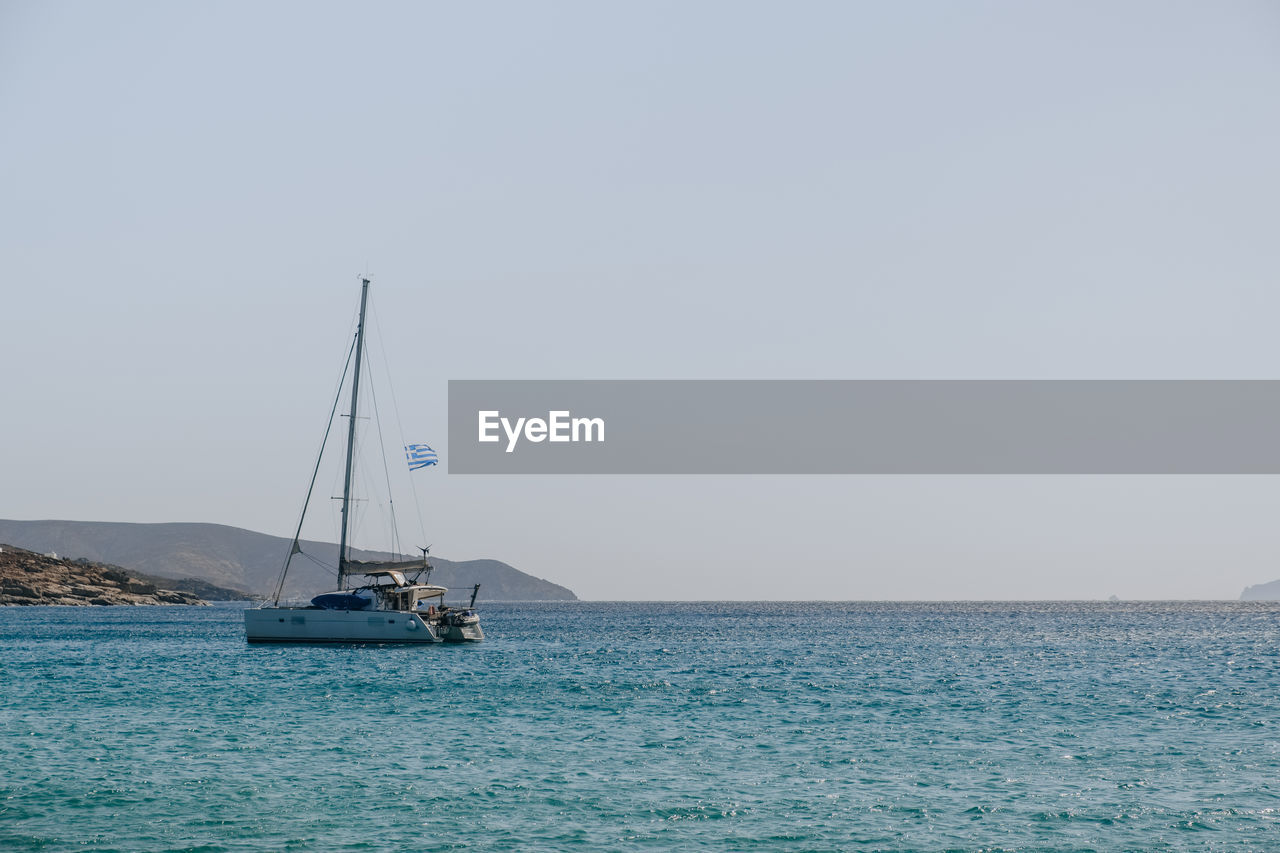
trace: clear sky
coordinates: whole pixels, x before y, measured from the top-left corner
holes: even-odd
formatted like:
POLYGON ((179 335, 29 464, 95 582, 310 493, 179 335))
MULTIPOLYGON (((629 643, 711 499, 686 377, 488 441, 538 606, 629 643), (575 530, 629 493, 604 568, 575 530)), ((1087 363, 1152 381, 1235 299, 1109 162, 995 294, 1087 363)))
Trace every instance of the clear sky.
MULTIPOLYGON (((0 358, 0 518, 220 522, 287 536, 296 518, 357 303, 357 274, 368 269, 406 437, 443 450, 448 378, 1280 378, 1280 6, 1248 2, 876 3, 0 3, 0 358)), ((416 475, 429 537, 442 557, 495 557, 593 598, 957 598, 1236 597, 1244 585, 1280 578, 1280 485, 1275 478, 1184 477, 464 477, 430 469, 416 475)))

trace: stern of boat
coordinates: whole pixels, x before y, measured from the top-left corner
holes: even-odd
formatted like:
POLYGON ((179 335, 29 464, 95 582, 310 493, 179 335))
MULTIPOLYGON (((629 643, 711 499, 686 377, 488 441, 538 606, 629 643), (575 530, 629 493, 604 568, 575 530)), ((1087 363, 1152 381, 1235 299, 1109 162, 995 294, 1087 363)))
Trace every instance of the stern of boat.
POLYGON ((484 640, 484 635, 477 615, 473 612, 467 612, 463 614, 450 614, 440 621, 436 627, 437 633, 444 642, 458 643, 471 642, 479 642, 484 640))

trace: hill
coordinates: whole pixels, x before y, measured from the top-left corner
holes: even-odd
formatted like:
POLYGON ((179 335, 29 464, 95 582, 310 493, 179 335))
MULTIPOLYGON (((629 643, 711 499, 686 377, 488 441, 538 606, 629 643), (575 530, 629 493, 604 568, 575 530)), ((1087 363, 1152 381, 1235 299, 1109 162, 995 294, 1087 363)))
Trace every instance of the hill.
POLYGON ((1249 586, 1243 591, 1240 600, 1245 601, 1271 601, 1280 600, 1280 579, 1272 582, 1249 586))
MULTIPOLYGON (((158 523, 152 524, 48 520, 30 521, 0 520, 0 540, 28 549, 114 564, 161 578, 197 580, 263 597, 273 593, 290 541, 284 538, 224 525, 201 523, 158 523)), ((460 599, 477 582, 482 584, 481 600, 577 600, 568 588, 531 576, 497 560, 452 561, 434 557, 431 581, 451 588, 450 600, 460 599)), ((335 585, 337 544, 306 541, 300 543, 305 556, 294 557, 283 597, 306 599, 335 585)), ((355 550, 352 558, 364 560, 386 559, 385 554, 355 550)))
POLYGON ((199 605, 205 603, 190 593, 160 588, 119 568, 57 558, 40 554, 10 545, 0 545, 0 605, 199 605))

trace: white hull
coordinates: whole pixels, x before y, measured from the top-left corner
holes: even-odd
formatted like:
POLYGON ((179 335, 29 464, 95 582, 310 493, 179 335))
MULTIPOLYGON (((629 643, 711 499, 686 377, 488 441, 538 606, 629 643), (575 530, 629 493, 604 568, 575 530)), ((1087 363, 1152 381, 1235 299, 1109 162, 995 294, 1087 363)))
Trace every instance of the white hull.
POLYGON ((431 625, 418 614, 399 611, 351 611, 310 608, 249 608, 244 612, 247 642, 380 643, 439 643, 443 641, 431 625))

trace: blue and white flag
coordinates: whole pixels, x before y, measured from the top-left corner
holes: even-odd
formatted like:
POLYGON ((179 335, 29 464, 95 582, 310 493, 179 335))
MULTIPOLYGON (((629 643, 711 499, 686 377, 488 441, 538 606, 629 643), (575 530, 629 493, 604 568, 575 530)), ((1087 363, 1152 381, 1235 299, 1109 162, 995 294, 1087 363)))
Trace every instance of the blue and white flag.
POLYGON ((409 470, 415 470, 438 463, 438 454, 426 444, 412 444, 405 447, 409 470))

